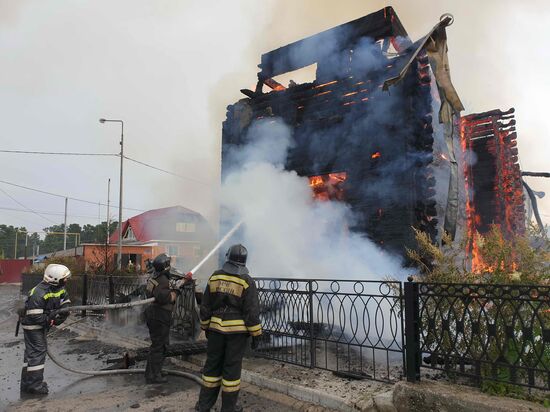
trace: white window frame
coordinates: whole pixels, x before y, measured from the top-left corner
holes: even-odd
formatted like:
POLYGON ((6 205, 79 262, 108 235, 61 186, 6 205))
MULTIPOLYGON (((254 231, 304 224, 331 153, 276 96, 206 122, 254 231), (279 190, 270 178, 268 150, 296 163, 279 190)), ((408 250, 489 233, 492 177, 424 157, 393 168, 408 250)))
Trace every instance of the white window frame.
POLYGON ((136 240, 136 238, 131 226, 130 225, 124 234, 123 239, 132 240, 136 240))

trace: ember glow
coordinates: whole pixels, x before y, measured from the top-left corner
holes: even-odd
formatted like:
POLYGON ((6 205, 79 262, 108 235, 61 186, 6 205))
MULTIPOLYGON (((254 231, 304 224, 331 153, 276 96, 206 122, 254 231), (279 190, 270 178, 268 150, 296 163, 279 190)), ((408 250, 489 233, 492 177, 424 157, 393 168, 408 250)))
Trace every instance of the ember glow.
POLYGON ((322 88, 326 86, 332 85, 338 83, 338 82, 339 81, 335 80, 333 81, 332 81, 325 83, 314 86, 315 89, 322 88))
POLYGON ((313 191, 313 197, 317 200, 325 201, 332 200, 344 200, 344 192, 343 185, 347 177, 346 172, 340 172, 336 173, 331 173, 323 175, 313 176, 309 176, 309 184, 313 191))
POLYGON ((381 158, 379 157, 381 157, 381 153, 380 152, 376 152, 371 155, 371 159, 381 158))

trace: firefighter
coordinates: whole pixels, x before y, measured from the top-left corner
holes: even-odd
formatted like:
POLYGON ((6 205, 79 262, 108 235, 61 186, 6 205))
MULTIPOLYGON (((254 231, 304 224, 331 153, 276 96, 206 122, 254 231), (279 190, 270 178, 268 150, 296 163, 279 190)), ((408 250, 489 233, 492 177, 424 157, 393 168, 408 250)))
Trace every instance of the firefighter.
POLYGON ((254 280, 252 279, 246 266, 247 256, 247 249, 242 245, 238 244, 230 247, 226 255, 226 261, 221 270, 215 271, 209 279, 202 299, 200 308, 201 328, 206 331, 208 341, 207 348, 207 358, 203 368, 203 385, 200 392, 199 400, 195 409, 202 412, 209 411, 215 403, 221 386, 222 392, 222 412, 242 411, 241 407, 237 405, 243 356, 246 348, 248 337, 252 335, 252 348, 257 349, 258 339, 262 332, 262 327, 259 316, 259 299, 254 280))
POLYGON ((25 350, 24 355, 24 363, 21 374, 20 390, 24 393, 44 395, 48 394, 48 384, 43 380, 44 366, 47 348, 46 335, 50 327, 60 325, 66 320, 68 313, 59 314, 55 311, 70 302, 65 286, 66 282, 71 276, 71 272, 66 266, 58 264, 49 264, 45 269, 43 280, 29 292, 21 322, 24 333, 25 350))
POLYGON ((166 347, 169 343, 169 335, 172 313, 177 296, 177 291, 171 288, 170 275, 170 257, 163 253, 157 256, 152 263, 153 272, 151 277, 147 281, 146 293, 148 298, 154 297, 155 301, 145 309, 145 316, 151 340, 151 345, 147 361, 145 376, 147 383, 164 383, 168 381, 164 378, 161 373, 164 360, 166 347))

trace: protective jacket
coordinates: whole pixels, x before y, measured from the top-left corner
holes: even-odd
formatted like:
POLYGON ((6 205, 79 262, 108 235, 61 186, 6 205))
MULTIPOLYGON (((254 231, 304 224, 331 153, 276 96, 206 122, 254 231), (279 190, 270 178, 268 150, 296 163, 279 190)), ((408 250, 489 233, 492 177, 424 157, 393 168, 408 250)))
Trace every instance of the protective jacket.
POLYGON ((171 312, 174 306, 174 302, 172 302, 170 285, 169 284, 169 274, 165 273, 157 273, 148 279, 146 289, 146 294, 148 298, 155 297, 155 302, 150 306, 160 309, 171 312))
MULTIPOLYGON (((54 311, 61 308, 64 305, 70 303, 68 294, 64 286, 51 285, 45 282, 41 282, 31 290, 25 304, 25 312, 21 322, 23 330, 33 330, 47 328, 49 324, 54 311)), ((54 322, 58 326, 66 320, 68 313, 55 315, 54 322)))
POLYGON ((151 345, 147 361, 145 376, 147 382, 153 383, 162 381, 161 371, 165 356, 165 352, 169 342, 170 327, 174 303, 172 299, 168 272, 157 272, 147 280, 146 293, 148 298, 155 297, 155 302, 148 306, 145 311, 146 320, 151 340, 151 345))
POLYGON ((226 269, 227 262, 222 269, 214 272, 209 279, 200 306, 201 329, 210 330, 225 334, 245 333, 255 337, 262 334, 262 326, 260 322, 260 311, 258 294, 254 280, 250 277, 247 269, 238 274, 229 273, 226 269))
POLYGON ((25 304, 25 310, 22 316, 22 327, 24 331, 25 350, 24 357, 24 364, 21 373, 21 390, 25 392, 46 394, 48 392, 47 386, 43 381, 43 374, 47 348, 46 333, 52 321, 54 325, 59 325, 66 320, 68 313, 60 314, 55 314, 54 311, 71 302, 70 301, 64 286, 52 285, 42 282, 31 290, 25 304))

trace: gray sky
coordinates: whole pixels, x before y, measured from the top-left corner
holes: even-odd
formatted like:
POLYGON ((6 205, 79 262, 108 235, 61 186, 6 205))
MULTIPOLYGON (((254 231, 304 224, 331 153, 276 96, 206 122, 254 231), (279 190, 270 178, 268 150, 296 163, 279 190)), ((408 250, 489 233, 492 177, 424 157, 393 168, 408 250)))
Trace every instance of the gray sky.
MULTIPOLYGON (((242 0, 224 1, 202 0, 93 0, 0 0, 0 149, 118 153, 120 130, 117 124, 98 124, 99 117, 122 118, 125 122, 125 152, 129 156, 190 178, 186 180, 125 162, 125 206, 143 210, 179 204, 195 210, 214 220, 216 214, 220 159, 221 124, 227 106, 242 97, 238 89, 254 87, 260 54, 298 39, 373 12, 388 4, 381 1, 270 0, 266 1, 242 0)), ((457 20, 447 31, 452 79, 468 113, 515 106, 520 158, 523 170, 550 171, 550 129, 544 96, 549 92, 546 74, 550 72, 550 49, 544 45, 550 34, 550 5, 546 1, 466 0, 459 1, 405 0, 391 2, 412 39, 418 39, 434 26, 443 12, 451 12, 457 20)), ((64 195, 107 203, 107 179, 111 177, 111 203, 118 204, 118 158, 37 156, 0 153, 0 179, 64 195)), ((63 213, 64 200, 0 184, 1 188, 24 205, 37 211, 63 213)), ((0 223, 23 225, 32 230, 41 230, 52 222, 33 214, 0 209, 0 223)), ((69 222, 98 223, 98 206, 69 201, 69 222)), ((547 191, 547 196, 539 203, 543 219, 550 224, 550 179, 530 179, 533 189, 547 191)), ((23 208, 0 191, 0 208, 23 208)), ((60 224, 63 216, 43 215, 60 224)), ((101 207, 101 219, 105 221, 106 209, 101 207)), ((139 213, 125 210, 124 217, 139 213)))

